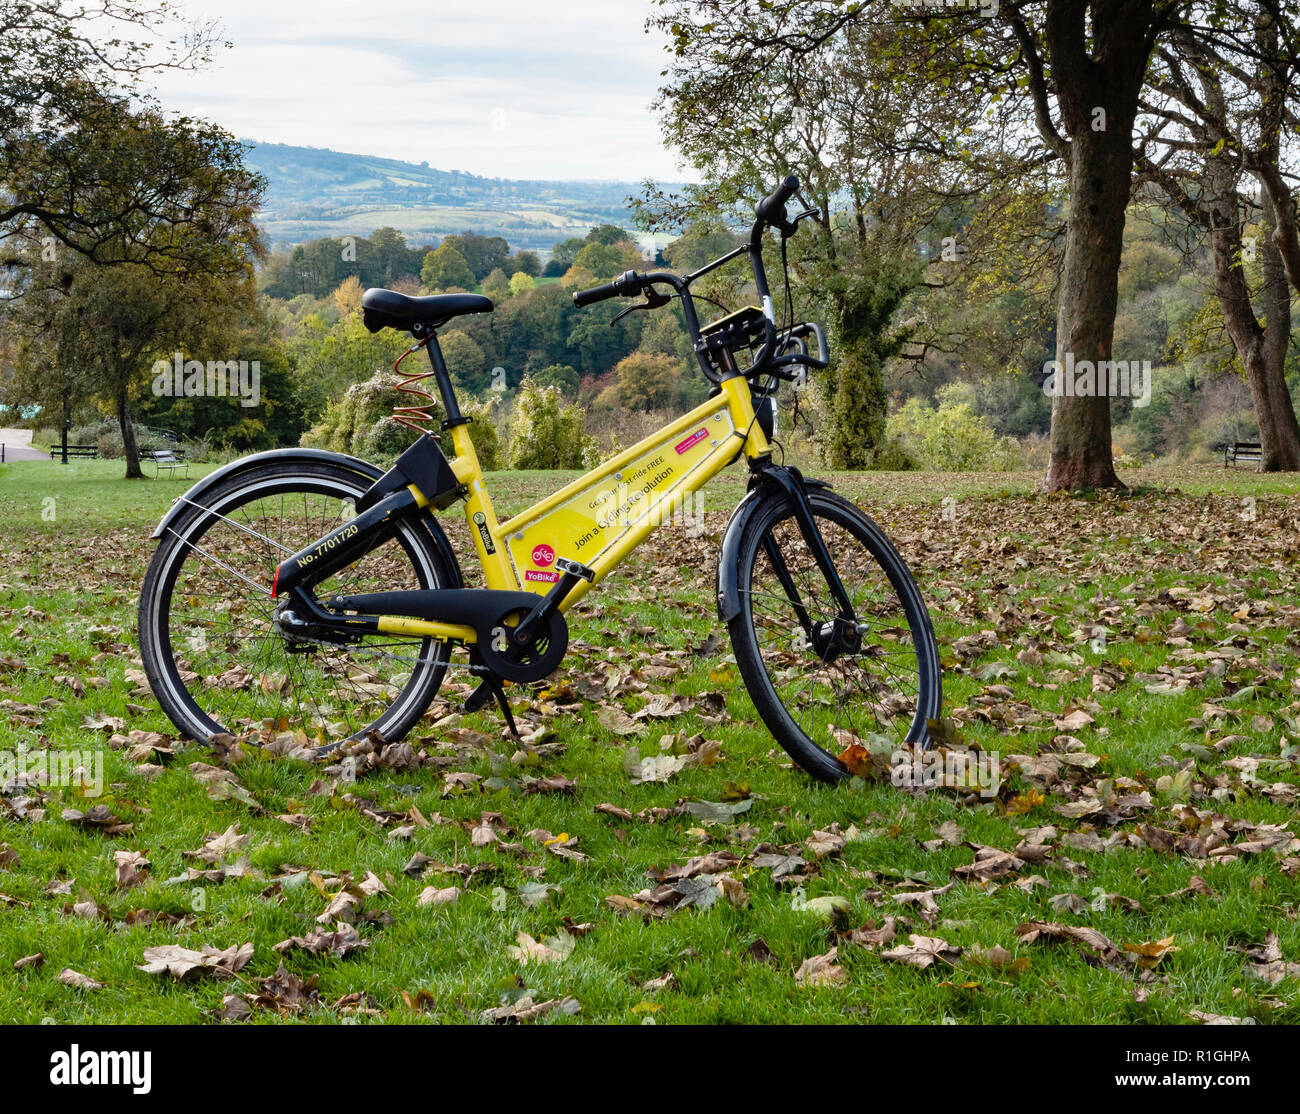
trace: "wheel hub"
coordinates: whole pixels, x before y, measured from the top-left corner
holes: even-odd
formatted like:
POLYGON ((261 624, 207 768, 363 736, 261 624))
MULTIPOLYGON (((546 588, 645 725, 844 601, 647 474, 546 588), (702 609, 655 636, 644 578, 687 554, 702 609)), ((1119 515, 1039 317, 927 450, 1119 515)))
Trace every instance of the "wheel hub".
POLYGON ((808 637, 811 647, 818 657, 828 663, 845 654, 856 655, 862 651, 862 633, 865 625, 838 616, 831 620, 813 624, 808 637))

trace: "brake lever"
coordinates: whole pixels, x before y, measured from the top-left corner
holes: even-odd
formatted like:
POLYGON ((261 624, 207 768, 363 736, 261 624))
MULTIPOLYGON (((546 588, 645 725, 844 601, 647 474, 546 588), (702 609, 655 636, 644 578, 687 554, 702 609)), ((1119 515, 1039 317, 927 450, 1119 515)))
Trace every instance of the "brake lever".
POLYGON ((672 300, 669 296, 661 294, 652 287, 648 287, 644 292, 646 301, 634 304, 626 308, 616 315, 610 322, 611 326, 632 312, 643 309, 659 308, 667 304, 672 300))

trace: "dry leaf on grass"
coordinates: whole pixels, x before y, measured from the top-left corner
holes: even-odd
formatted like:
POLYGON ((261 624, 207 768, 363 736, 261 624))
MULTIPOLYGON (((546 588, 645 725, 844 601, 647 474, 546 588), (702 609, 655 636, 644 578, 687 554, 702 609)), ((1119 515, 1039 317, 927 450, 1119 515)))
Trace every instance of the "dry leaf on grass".
POLYGON ((827 953, 804 960, 795 974, 795 984, 802 986, 829 986, 842 984, 847 976, 843 968, 838 965, 838 947, 832 947, 827 953))
POLYGON ((89 977, 70 968, 64 968, 58 976, 58 981, 64 985, 77 989, 92 991, 103 989, 104 985, 89 977))
POLYGON ((455 886, 443 888, 428 886, 419 894, 416 902, 417 906, 441 906, 453 904, 459 897, 462 892, 460 888, 455 886))
POLYGON ((327 955, 341 959, 369 947, 371 941, 361 937, 353 925, 340 921, 333 932, 317 929, 302 937, 297 936, 281 941, 274 945, 274 950, 281 953, 296 949, 305 951, 312 955, 327 955))
POLYGON ((882 959, 926 969, 938 960, 951 964, 961 955, 963 949, 951 945, 941 938, 909 934, 910 944, 880 953, 882 959))
POLYGON ((513 958, 526 965, 530 963, 557 963, 567 959, 572 952, 576 943, 575 938, 565 933, 538 941, 528 934, 521 931, 517 937, 517 945, 507 946, 507 953, 513 958))
POLYGON ((138 885, 145 881, 145 875, 151 865, 150 861, 141 853, 136 851, 121 850, 114 852, 113 858, 115 864, 116 886, 125 889, 138 885))
POLYGON ((199 952, 175 945, 151 947, 144 950, 145 963, 137 968, 149 974, 169 975, 181 981, 192 980, 207 975, 217 978, 229 977, 242 969, 251 960, 254 950, 252 941, 221 950, 205 944, 199 952))
POLYGON ((511 1003, 484 1011, 482 1016, 485 1021, 497 1024, 520 1024, 530 1022, 553 1011, 568 1015, 574 1015, 580 1012, 581 1008, 577 999, 571 997, 535 1002, 530 995, 525 995, 511 1003))

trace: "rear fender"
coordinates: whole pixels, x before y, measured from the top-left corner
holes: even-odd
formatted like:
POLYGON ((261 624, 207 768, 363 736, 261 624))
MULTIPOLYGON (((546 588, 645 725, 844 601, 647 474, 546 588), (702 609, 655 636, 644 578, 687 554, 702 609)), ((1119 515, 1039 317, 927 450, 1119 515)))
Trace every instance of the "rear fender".
MULTIPOLYGON (((151 535, 155 540, 160 538, 197 504, 202 507, 207 494, 233 476, 268 464, 281 463, 328 463, 348 469, 372 484, 384 475, 384 471, 358 457, 311 448, 290 448, 265 451, 242 457, 220 468, 199 480, 172 504, 151 535)), ((463 587, 463 579, 458 560, 440 525, 427 510, 420 512, 419 519, 430 533, 451 574, 452 582, 449 587, 463 587)))

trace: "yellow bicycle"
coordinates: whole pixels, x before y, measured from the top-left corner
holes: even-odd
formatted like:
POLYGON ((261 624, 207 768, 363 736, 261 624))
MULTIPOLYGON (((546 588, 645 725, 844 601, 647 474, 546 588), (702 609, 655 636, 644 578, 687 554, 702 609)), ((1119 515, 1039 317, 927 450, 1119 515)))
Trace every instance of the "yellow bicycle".
POLYGON ((437 330, 457 316, 493 310, 490 300, 472 293, 414 297, 372 288, 361 300, 367 326, 406 330, 429 356, 430 370, 401 384, 428 399, 415 380, 434 379, 453 456, 449 460, 427 428, 428 408, 401 405, 395 417, 423 433, 386 473, 355 457, 309 449, 274 450, 242 458, 207 476, 176 501, 154 532, 159 544, 144 581, 139 611, 141 653, 154 694, 179 731, 194 739, 264 727, 301 731, 323 750, 367 735, 394 742, 420 721, 450 665, 463 664, 481 679, 465 706, 474 711, 495 698, 513 729, 503 684, 541 681, 560 666, 568 646, 567 611, 721 470, 743 457, 750 470, 749 491, 730 517, 717 562, 717 610, 729 632, 740 674, 765 725, 800 766, 829 781, 846 775, 845 752, 883 736, 895 743, 921 743, 942 702, 939 659, 928 611, 906 565, 874 521, 828 486, 772 461, 776 388, 828 362, 825 335, 815 323, 777 323, 762 258, 763 238, 770 227, 788 238, 810 210, 789 218, 785 207, 799 185, 792 176, 760 203, 748 242, 690 275, 627 272, 607 285, 574 294, 576 305, 644 295, 632 308, 655 308, 679 297, 702 371, 716 386, 705 403, 521 513, 500 522, 438 343, 437 330), (749 258, 759 303, 700 326, 691 282, 743 255, 749 258), (433 513, 462 502, 485 587, 466 587, 456 555, 433 513))

